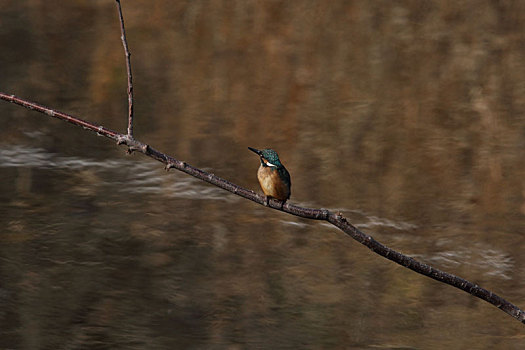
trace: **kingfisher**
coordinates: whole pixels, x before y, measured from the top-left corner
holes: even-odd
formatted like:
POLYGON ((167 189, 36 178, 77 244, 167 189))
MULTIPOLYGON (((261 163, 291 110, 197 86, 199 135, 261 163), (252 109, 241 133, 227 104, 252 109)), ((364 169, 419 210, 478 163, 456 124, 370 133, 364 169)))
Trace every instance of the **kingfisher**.
POLYGON ((247 147, 252 151, 259 155, 261 163, 257 173, 257 177, 260 185, 266 197, 266 205, 268 205, 269 197, 274 198, 283 202, 283 204, 290 198, 291 190, 291 182, 289 173, 281 162, 276 151, 268 149, 259 150, 251 147, 247 147))

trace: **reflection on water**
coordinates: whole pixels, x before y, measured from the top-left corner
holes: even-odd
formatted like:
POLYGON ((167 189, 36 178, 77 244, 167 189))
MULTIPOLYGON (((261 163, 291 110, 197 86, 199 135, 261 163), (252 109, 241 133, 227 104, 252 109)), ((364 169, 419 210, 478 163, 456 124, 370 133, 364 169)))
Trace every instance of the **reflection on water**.
MULTIPOLYGON (((259 189, 255 176, 259 162, 246 146, 275 148, 292 176, 292 203, 341 211, 356 226, 392 248, 480 284, 524 308, 525 161, 525 100, 524 5, 520 2, 321 2, 187 1, 173 2, 134 0, 123 3, 133 60, 137 138, 169 154, 247 188, 259 189)), ((159 163, 138 155, 129 156, 106 140, 68 125, 6 103, 0 103, 0 348, 386 348, 422 348, 517 349, 525 347, 521 325, 492 306, 379 258, 328 224, 300 219, 264 208, 175 171, 165 172, 159 163)), ((113 1, 7 1, 0 14, 2 26, 0 62, 1 89, 118 130, 124 129, 126 112, 126 76, 113 1)))
POLYGON ((414 258, 421 259, 435 266, 441 266, 445 269, 460 265, 466 268, 473 268, 478 269, 486 275, 508 280, 512 278, 510 274, 515 267, 513 258, 503 251, 494 249, 489 246, 478 244, 474 244, 466 248, 462 248, 455 250, 440 251, 433 254, 434 255, 413 256, 414 258))
POLYGON ((115 180, 109 180, 105 182, 97 181, 97 186, 111 188, 115 191, 119 191, 139 194, 143 193, 153 195, 159 195, 167 197, 188 198, 198 198, 204 200, 222 200, 230 202, 237 201, 237 197, 226 193, 214 187, 208 186, 203 182, 188 176, 180 178, 175 182, 150 163, 139 163, 120 159, 104 160, 100 161, 76 157, 66 157, 51 153, 41 148, 35 148, 13 145, 6 149, 0 149, 0 167, 28 167, 40 169, 56 169, 72 171, 86 170, 97 173, 110 170, 117 176, 115 180))

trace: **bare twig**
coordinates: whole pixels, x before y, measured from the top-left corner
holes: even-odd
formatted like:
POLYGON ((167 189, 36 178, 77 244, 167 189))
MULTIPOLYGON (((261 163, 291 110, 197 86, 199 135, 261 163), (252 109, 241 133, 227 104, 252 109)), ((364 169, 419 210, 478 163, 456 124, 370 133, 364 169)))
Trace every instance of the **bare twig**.
MULTIPOLYGON (((281 211, 297 216, 310 219, 327 221, 337 227, 345 233, 374 252, 398 264, 408 268, 418 273, 457 288, 492 304, 521 322, 525 324, 525 312, 518 307, 499 296, 467 280, 437 269, 398 252, 380 243, 370 236, 362 232, 350 223, 339 213, 333 213, 325 209, 304 208, 288 203, 283 203, 272 198, 267 205, 273 209, 281 211)), ((167 169, 174 168, 235 194, 262 205, 266 204, 266 197, 232 183, 215 175, 206 172, 165 154, 139 141, 124 135, 69 115, 11 95, 0 93, 0 99, 14 103, 32 110, 35 110, 53 117, 64 120, 117 141, 117 144, 126 144, 129 151, 138 151, 165 164, 167 169)))
POLYGON ((131 54, 128 47, 125 31, 124 21, 121 7, 120 0, 116 0, 119 17, 120 22, 121 34, 121 38, 123 45, 126 58, 127 80, 128 88, 127 86, 128 100, 128 122, 127 135, 129 138, 133 138, 133 119, 134 115, 133 98, 133 93, 132 74, 130 58, 131 54))

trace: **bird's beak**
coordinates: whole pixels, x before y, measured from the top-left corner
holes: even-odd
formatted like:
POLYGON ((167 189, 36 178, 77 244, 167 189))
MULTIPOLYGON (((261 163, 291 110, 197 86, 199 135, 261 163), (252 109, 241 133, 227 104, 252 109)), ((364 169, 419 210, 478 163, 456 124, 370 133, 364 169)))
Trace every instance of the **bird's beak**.
POLYGON ((261 151, 251 147, 249 147, 247 148, 260 156, 262 156, 262 155, 261 151))

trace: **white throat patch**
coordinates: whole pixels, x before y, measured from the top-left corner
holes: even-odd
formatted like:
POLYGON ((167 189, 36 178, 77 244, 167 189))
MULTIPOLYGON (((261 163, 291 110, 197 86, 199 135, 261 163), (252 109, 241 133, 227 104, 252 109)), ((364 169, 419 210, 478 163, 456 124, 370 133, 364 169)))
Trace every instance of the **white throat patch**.
POLYGON ((266 165, 272 167, 277 167, 277 166, 267 161, 266 160, 266 165))

